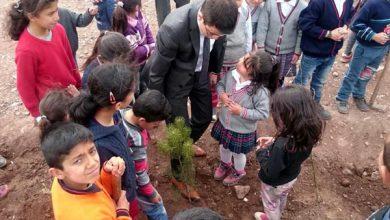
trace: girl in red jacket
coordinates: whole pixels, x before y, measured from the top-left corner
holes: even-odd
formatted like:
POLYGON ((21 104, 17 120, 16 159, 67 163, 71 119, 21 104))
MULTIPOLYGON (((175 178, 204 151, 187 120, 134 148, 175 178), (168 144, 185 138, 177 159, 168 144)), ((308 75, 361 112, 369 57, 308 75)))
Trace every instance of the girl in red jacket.
POLYGON ((72 56, 72 52, 64 29, 61 25, 57 23, 59 19, 58 12, 57 0, 21 0, 16 3, 12 4, 11 9, 8 14, 7 31, 12 40, 19 41, 15 51, 15 59, 17 67, 17 88, 23 103, 33 117, 39 122, 40 117, 39 108, 39 103, 48 90, 55 88, 66 88, 70 92, 80 87, 81 81, 80 76, 72 56))

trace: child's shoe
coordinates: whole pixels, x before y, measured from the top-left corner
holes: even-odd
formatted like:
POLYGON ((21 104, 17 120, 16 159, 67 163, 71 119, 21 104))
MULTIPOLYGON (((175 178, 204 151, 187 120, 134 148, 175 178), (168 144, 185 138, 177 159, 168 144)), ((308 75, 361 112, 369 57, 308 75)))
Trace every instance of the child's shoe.
POLYGON ((352 57, 352 53, 348 55, 343 53, 341 57, 341 62, 345 63, 349 63, 351 61, 352 57))
POLYGON ((236 185, 239 181, 241 179, 246 175, 246 172, 244 171, 236 171, 234 168, 233 170, 223 181, 223 185, 228 186, 232 186, 236 185))
POLYGON ((229 164, 227 164, 221 161, 219 165, 216 169, 214 173, 214 179, 218 181, 222 180, 228 175, 231 170, 231 163, 229 164))
POLYGON ((261 212, 257 212, 254 214, 254 218, 257 220, 269 220, 269 219, 265 213, 261 212))

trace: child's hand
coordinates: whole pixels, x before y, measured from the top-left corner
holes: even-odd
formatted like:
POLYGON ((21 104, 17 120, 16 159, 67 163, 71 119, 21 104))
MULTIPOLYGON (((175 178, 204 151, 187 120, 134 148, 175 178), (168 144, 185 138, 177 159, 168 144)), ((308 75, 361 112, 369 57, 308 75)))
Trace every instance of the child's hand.
POLYGON ((160 203, 162 199, 160 195, 157 193, 157 195, 153 198, 151 200, 152 203, 160 203))
POLYGON ((258 145, 259 143, 258 148, 267 148, 267 145, 268 147, 270 143, 271 144, 274 140, 274 138, 272 137, 261 137, 257 139, 257 141, 258 145))
POLYGON ((221 102, 225 105, 223 106, 227 106, 231 101, 232 103, 232 101, 229 97, 227 93, 223 93, 220 95, 220 98, 221 102))
POLYGON ((389 39, 389 37, 386 33, 382 32, 380 33, 378 33, 374 35, 372 39, 376 42, 382 45, 386 44, 389 39))
POLYGON ((212 72, 209 74, 209 76, 211 85, 216 85, 218 80, 218 75, 216 73, 212 72))
POLYGON ((127 200, 126 195, 126 191, 122 190, 121 189, 121 194, 117 202, 117 207, 115 208, 120 209, 130 210, 129 209, 129 202, 127 200))
POLYGON ((123 159, 119 157, 113 157, 105 163, 103 168, 106 172, 110 173, 115 176, 117 177, 121 177, 123 174, 125 170, 125 163, 123 159))
POLYGON ((232 101, 231 101, 227 106, 230 112, 234 115, 240 115, 242 111, 242 107, 238 104, 232 101))
POLYGON ((298 54, 294 53, 293 58, 292 56, 291 64, 294 64, 295 65, 298 61, 300 57, 300 54, 298 54))
POLYGON ((98 12, 98 7, 99 6, 95 5, 89 8, 88 9, 89 14, 93 16, 95 16, 98 12))
POLYGON ((80 95, 80 91, 73 85, 71 84, 66 88, 66 92, 73 97, 76 97, 80 95))

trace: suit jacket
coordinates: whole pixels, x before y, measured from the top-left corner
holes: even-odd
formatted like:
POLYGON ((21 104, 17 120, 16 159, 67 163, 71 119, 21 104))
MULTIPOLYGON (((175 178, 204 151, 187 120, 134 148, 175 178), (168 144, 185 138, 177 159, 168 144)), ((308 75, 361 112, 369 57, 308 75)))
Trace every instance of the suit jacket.
MULTIPOLYGON (((199 54, 200 38, 200 33, 197 21, 197 15, 203 1, 200 1, 183 6, 169 14, 160 28, 157 35, 156 50, 145 67, 143 75, 149 72, 149 88, 158 90, 163 93, 169 98, 179 95, 182 96, 187 96, 194 85, 195 70, 199 54)), ((213 48, 210 54, 209 65, 209 72, 214 72, 219 73, 221 69, 225 50, 226 40, 225 36, 215 41, 213 48)))

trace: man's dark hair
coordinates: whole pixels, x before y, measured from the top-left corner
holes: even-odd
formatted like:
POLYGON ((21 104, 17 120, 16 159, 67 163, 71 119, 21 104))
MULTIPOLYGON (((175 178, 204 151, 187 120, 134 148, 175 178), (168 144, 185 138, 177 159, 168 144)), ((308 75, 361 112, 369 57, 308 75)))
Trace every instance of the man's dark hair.
POLYGON ((211 26, 215 26, 222 34, 230 34, 234 31, 237 21, 239 13, 238 10, 238 6, 235 0, 205 0, 201 8, 201 12, 202 12, 205 25, 211 26))
POLYGON ((93 136, 91 132, 86 128, 81 125, 77 124, 73 122, 57 122, 47 127, 42 129, 41 145, 41 149, 43 153, 45 159, 47 163, 50 168, 54 168, 63 169, 63 162, 65 158, 76 145, 83 143, 93 142, 93 136))
POLYGON ((173 220, 223 220, 224 218, 219 214, 215 212, 208 208, 204 208, 196 207, 197 208, 193 208, 185 210, 176 214, 173 218, 173 220))
POLYGON ((148 122, 152 122, 164 120, 168 118, 171 113, 171 107, 168 101, 162 93, 161 93, 157 90, 149 90, 143 93, 137 98, 133 107, 133 111, 135 116, 144 118, 148 122))

